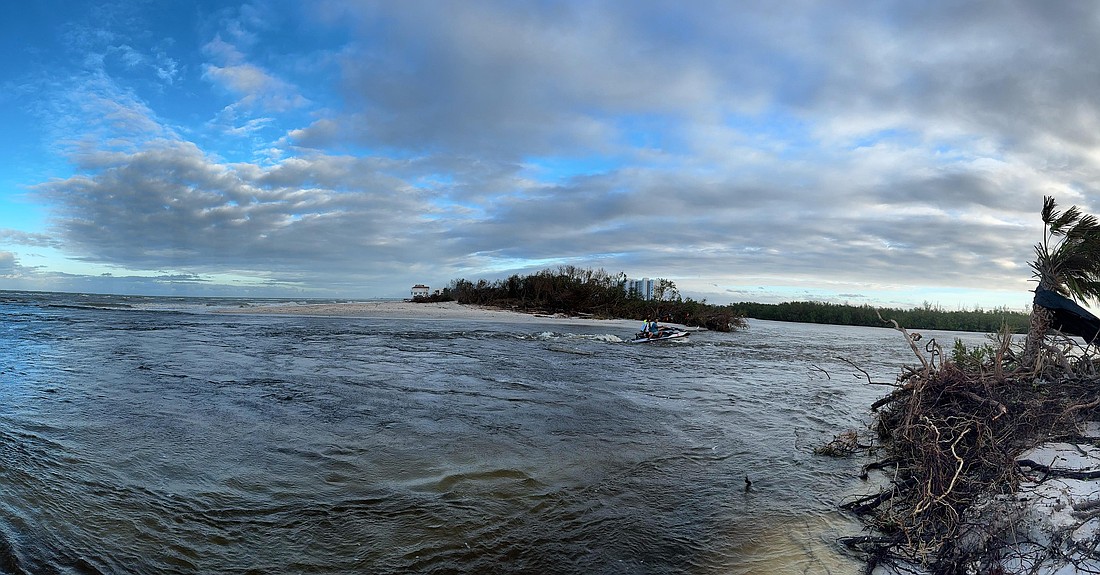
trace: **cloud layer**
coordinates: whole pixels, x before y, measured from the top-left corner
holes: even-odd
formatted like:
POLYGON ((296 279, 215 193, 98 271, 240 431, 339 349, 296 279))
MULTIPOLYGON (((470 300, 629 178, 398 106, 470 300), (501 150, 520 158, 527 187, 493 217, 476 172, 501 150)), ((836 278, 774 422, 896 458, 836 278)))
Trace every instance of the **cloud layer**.
POLYGON ((826 299, 916 305, 945 290, 966 294, 945 303, 1021 306, 1028 301, 1030 246, 1040 239, 1038 212, 1044 194, 1093 212, 1098 174, 1097 8, 1087 4, 977 3, 691 3, 523 3, 486 0, 460 3, 408 2, 263 3, 210 13, 159 38, 132 37, 88 18, 79 54, 69 54, 48 78, 26 78, 49 97, 23 109, 43 119, 40 135, 73 164, 71 173, 35 184, 35 194, 52 215, 50 229, 0 234, 0 248, 48 244, 73 259, 121 270, 245 278, 320 295, 401 296, 413 282, 500 276, 564 263, 674 279, 684 293, 717 301, 776 298, 801 292, 826 299))

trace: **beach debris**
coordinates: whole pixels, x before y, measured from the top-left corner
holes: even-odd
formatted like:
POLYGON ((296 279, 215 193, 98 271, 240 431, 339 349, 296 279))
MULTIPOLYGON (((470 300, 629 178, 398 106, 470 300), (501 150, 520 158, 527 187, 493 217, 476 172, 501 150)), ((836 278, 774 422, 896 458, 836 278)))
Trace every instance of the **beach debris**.
POLYGON ((948 356, 933 337, 920 349, 918 334, 910 334, 895 321, 881 318, 901 333, 920 364, 903 368, 890 393, 870 406, 878 414, 873 425, 886 458, 863 469, 861 478, 874 468, 882 471, 878 490, 840 506, 865 521, 876 533, 839 539, 841 543, 866 555, 866 573, 928 573, 936 575, 1100 572, 1100 449, 1094 445, 1100 432, 1100 359, 1096 355, 1100 320, 1072 300, 1100 300, 1100 220, 1075 208, 1059 211, 1052 197, 1045 197, 1042 212, 1044 232, 1030 266, 1038 283, 1025 343, 1016 347, 1008 327, 990 336, 991 344, 971 350, 958 340, 948 356))
MULTIPOLYGON (((1100 448, 1088 444, 1100 429, 1092 420, 1100 419, 1100 382, 1090 350, 1061 335, 1052 335, 1044 346, 1046 357, 1039 372, 1022 366, 1010 333, 993 334, 988 353, 974 354, 964 349, 946 357, 938 344, 927 343, 922 350, 907 330, 895 325, 919 360, 919 366, 903 368, 891 392, 872 406, 877 413, 874 428, 886 457, 863 468, 861 476, 880 470, 882 481, 878 491, 842 504, 842 508, 867 522, 877 534, 843 538, 839 542, 865 555, 869 574, 876 565, 891 565, 892 572, 954 575, 965 573, 1024 573, 1059 565, 1086 565, 1100 573, 1100 541, 1096 540, 1100 525, 1100 496, 1100 448)), ((851 441, 850 431, 828 444, 842 451, 851 441)))
POLYGON ((820 455, 836 457, 846 457, 851 455, 862 449, 869 449, 871 445, 864 445, 860 444, 858 434, 855 430, 847 430, 837 435, 829 442, 814 449, 813 451, 815 455, 820 455))

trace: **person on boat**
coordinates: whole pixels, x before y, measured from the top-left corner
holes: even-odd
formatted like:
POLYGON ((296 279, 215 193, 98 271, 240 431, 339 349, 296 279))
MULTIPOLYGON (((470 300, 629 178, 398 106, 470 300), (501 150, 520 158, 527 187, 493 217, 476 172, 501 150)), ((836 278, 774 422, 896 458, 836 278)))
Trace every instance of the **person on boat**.
POLYGON ((648 323, 648 337, 653 338, 660 336, 660 328, 656 320, 648 323))

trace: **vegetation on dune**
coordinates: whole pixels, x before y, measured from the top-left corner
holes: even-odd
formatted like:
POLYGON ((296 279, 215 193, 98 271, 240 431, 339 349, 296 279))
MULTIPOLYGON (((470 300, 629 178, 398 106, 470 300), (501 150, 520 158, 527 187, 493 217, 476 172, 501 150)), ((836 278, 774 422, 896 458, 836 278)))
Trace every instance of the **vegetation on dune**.
POLYGON ((564 314, 605 318, 656 319, 720 331, 729 331, 746 327, 745 318, 824 324, 883 327, 881 316, 887 316, 912 329, 927 329, 992 333, 1007 325, 1012 333, 1023 333, 1028 327, 1029 315, 1004 308, 989 310, 980 309, 948 311, 928 303, 913 309, 876 308, 868 305, 857 306, 808 301, 770 304, 744 302, 725 305, 715 305, 682 297, 674 283, 666 279, 656 279, 655 298, 647 300, 627 290, 625 274, 610 275, 603 270, 562 266, 555 270, 547 269, 528 276, 513 275, 506 279, 497 281, 456 279, 435 295, 413 298, 419 302, 457 301, 464 304, 482 305, 531 313, 564 314))
POLYGON ((922 307, 908 309, 878 308, 867 305, 857 306, 808 301, 773 304, 749 303, 736 303, 729 306, 746 317, 767 320, 861 326, 884 327, 881 317, 889 317, 910 329, 924 329, 989 333, 998 332, 1006 324, 1012 333, 1022 333, 1028 328, 1029 314, 1001 308, 989 310, 979 309, 950 311, 926 302, 922 307))
POLYGON ((497 281, 456 279, 437 296, 416 299, 415 301, 456 301, 460 303, 488 306, 529 313, 564 314, 600 318, 656 319, 660 321, 727 332, 743 328, 747 325, 742 316, 729 306, 718 306, 682 297, 672 280, 656 279, 652 299, 645 299, 639 294, 626 288, 627 278, 625 274, 610 275, 602 269, 584 269, 571 266, 561 266, 555 270, 546 269, 529 276, 513 275, 506 279, 497 281))
MULTIPOLYGON (((973 573, 1007 573, 1005 565, 1018 565, 1031 572, 1040 571, 1041 561, 1058 561, 1071 565, 1084 559, 1095 559, 1098 541, 1077 543, 1069 532, 1048 534, 1049 541, 1030 541, 1018 522, 1022 516, 1015 495, 1023 481, 1044 481, 1059 474, 1055 469, 1031 466, 1040 473, 1029 479, 1018 460, 1024 451, 1049 440, 1085 441, 1077 436, 1082 423, 1100 417, 1100 363, 1095 347, 1056 331, 1051 311, 1036 304, 1025 344, 1020 347, 1006 328, 990 338, 991 344, 970 350, 959 341, 947 354, 935 343, 918 346, 919 336, 892 322, 909 343, 920 365, 905 368, 888 395, 871 406, 877 414, 871 450, 878 460, 863 470, 882 469, 889 484, 881 491, 842 505, 875 528, 875 534, 842 539, 849 547, 867 553, 869 574, 878 563, 892 563, 898 572, 928 572, 938 575, 973 573)), ((1052 198, 1045 198, 1042 214, 1045 232, 1031 267, 1041 287, 1075 299, 1100 299, 1100 228, 1092 217, 1083 215, 1075 208, 1059 213, 1052 198)), ((852 452, 836 446, 862 445, 846 432, 818 452, 840 456, 852 452)))

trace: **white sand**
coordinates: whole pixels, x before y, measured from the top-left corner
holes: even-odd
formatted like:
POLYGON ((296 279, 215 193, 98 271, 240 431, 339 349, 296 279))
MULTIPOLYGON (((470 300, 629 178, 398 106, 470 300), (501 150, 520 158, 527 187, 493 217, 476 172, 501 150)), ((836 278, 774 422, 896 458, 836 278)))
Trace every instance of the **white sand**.
POLYGON ((529 314, 478 306, 459 304, 455 302, 429 303, 416 303, 405 301, 365 302, 259 306, 243 308, 228 308, 220 311, 225 313, 248 314, 340 317, 360 318, 367 317, 382 318, 487 321, 509 323, 552 323, 570 325, 599 325, 621 330, 637 330, 642 323, 635 320, 598 320, 557 315, 529 314))

